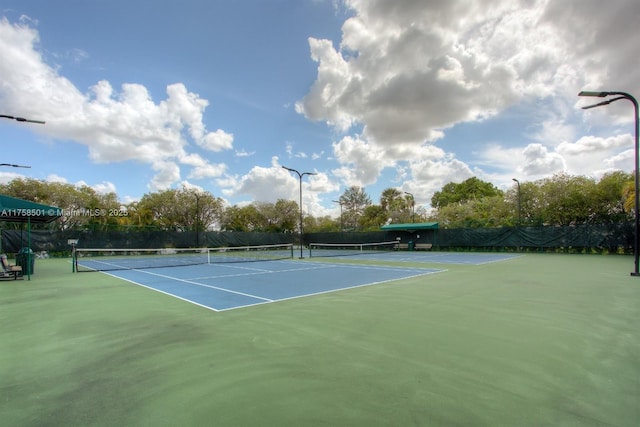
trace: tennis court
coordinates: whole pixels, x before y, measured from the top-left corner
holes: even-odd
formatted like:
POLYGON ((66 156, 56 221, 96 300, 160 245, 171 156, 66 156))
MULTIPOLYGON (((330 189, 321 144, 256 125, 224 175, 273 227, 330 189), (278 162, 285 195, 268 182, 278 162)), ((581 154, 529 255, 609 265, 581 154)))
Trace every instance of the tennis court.
MULTIPOLYGON (((638 426, 640 419, 640 278, 630 276, 633 259, 628 256, 529 254, 498 262, 424 264, 424 268, 403 260, 392 262, 350 257, 299 260, 295 258, 284 260, 72 274, 69 259, 38 259, 32 281, 6 281, 0 287, 0 341, 6 351, 0 352, 0 417, 6 425, 127 426, 158 425, 236 425, 463 426, 638 426), (272 305, 250 299, 251 308, 216 312, 131 283, 127 280, 146 281, 146 285, 180 287, 191 281, 223 289, 231 307, 241 306, 229 290, 281 302, 272 305), (316 288, 319 282, 345 279, 344 283, 327 288, 316 288), (442 274, 432 274, 430 270, 447 268, 442 274)), ((439 255, 435 253, 404 253, 406 257, 439 255)))
POLYGON ((443 270, 410 268, 365 266, 338 264, 291 261, 258 261, 245 263, 216 263, 179 267, 121 270, 109 272, 111 275, 216 311, 220 311, 336 291, 436 273, 443 270))
MULTIPOLYGON (((395 262, 425 263, 452 264, 480 265, 510 260, 524 255, 518 254, 484 253, 439 252, 407 251, 395 251, 365 252, 341 255, 338 253, 332 253, 327 257, 348 257, 352 256, 360 260, 395 262)), ((313 258, 325 257, 317 254, 313 258)))
MULTIPOLYGON (((359 287, 442 272, 442 269, 348 264, 342 263, 318 262, 293 260, 293 245, 287 244, 214 249, 188 249, 112 250, 108 251, 89 249, 78 251, 76 268, 80 271, 93 270, 105 271, 116 277, 215 311, 221 311, 359 287)), ((393 249, 395 242, 391 242, 391 246, 383 244, 331 246, 329 250, 316 249, 308 252, 310 257, 329 259, 353 256, 359 260, 394 262, 460 264, 479 265, 511 259, 519 255, 493 254, 401 252, 393 249)))

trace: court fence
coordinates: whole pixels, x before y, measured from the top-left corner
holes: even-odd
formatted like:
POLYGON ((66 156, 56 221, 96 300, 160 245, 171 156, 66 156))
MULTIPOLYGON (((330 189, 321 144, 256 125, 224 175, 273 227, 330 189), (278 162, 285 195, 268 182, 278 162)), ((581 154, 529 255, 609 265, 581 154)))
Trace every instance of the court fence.
POLYGON ((597 253, 633 253, 634 235, 634 223, 614 223, 565 226, 538 226, 487 228, 462 228, 421 230, 412 232, 406 231, 373 232, 365 233, 313 233, 305 235, 305 243, 323 242, 328 243, 364 243, 395 240, 407 247, 431 246, 431 250, 454 251, 511 251, 544 252, 597 253))
POLYGON ((165 231, 156 230, 148 231, 137 231, 133 230, 123 231, 65 230, 32 230, 29 236, 26 230, 2 230, 1 251, 5 253, 17 253, 22 247, 29 247, 36 253, 46 253, 50 256, 69 256, 71 252, 70 240, 77 240, 76 248, 129 249, 184 248, 208 248, 242 246, 283 244, 293 243, 296 235, 289 233, 217 232, 165 231))
MULTIPOLYGON (((534 226, 520 227, 435 229, 414 231, 333 232, 305 233, 303 240, 306 246, 310 243, 369 243, 393 241, 412 244, 401 247, 417 247, 430 243, 432 250, 463 251, 519 251, 542 252, 607 253, 632 253, 634 241, 634 223, 616 223, 567 226, 534 226)), ((45 230, 2 230, 0 253, 17 254, 23 247, 30 247, 35 253, 45 253, 50 256, 68 256, 71 252, 70 240, 77 240, 77 248, 202 248, 299 243, 299 236, 293 233, 217 232, 140 231, 45 230)))

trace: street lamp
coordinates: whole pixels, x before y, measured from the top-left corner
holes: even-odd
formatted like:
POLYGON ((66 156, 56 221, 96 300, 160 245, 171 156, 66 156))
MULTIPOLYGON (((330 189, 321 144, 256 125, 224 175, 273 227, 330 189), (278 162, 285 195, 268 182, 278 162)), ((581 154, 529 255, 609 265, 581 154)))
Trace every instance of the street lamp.
POLYGON ((519 243, 517 251, 519 251, 522 246, 522 232, 520 228, 521 226, 521 216, 522 218, 521 211, 522 213, 521 206, 521 188, 519 180, 515 178, 512 178, 513 181, 517 183, 518 193, 518 221, 517 230, 519 243))
POLYGON ((521 188, 519 180, 515 178, 512 178, 513 181, 517 183, 518 193, 518 226, 522 225, 521 224, 521 188))
MULTIPOLYGON (((19 122, 24 122, 40 124, 45 124, 45 122, 43 121, 27 119, 22 117, 17 117, 9 115, 0 114, 0 118, 4 118, 12 120, 15 120, 19 122)), ((26 166, 14 164, 2 163, 1 162, 0 166, 4 166, 20 168, 30 168, 30 166, 26 166)))
POLYGON ((24 122, 40 124, 45 124, 45 121, 36 120, 28 119, 21 117, 17 117, 9 115, 0 114, 0 118, 4 118, 12 120, 15 120, 19 122, 24 122))
POLYGON ((634 105, 635 139, 635 172, 634 170, 635 184, 634 196, 635 198, 635 225, 634 229, 635 233, 634 240, 634 271, 630 274, 633 276, 640 276, 639 266, 640 232, 640 204, 639 185, 640 181, 639 170, 640 163, 639 156, 639 127, 638 104, 637 100, 630 94, 623 92, 595 91, 581 91, 578 96, 605 98, 611 96, 615 96, 614 98, 610 98, 595 104, 582 107, 582 109, 588 109, 607 105, 613 102, 623 99, 629 100, 634 105))
POLYGON ((16 164, 0 163, 0 166, 14 167, 19 168, 32 168, 29 166, 20 165, 16 164))
POLYGON ((412 200, 412 223, 415 223, 415 199, 413 194, 405 191, 404 194, 410 195, 412 200))
POLYGON ((299 191, 300 197, 299 201, 300 213, 300 225, 299 223, 300 231, 300 259, 304 259, 303 252, 303 220, 302 189, 302 178, 306 175, 316 175, 316 173, 306 172, 300 173, 298 170, 284 166, 281 167, 291 172, 295 172, 298 176, 300 185, 299 186, 299 191))
POLYGON ((334 203, 338 203, 340 206, 340 230, 342 233, 343 229, 343 205, 341 201, 339 200, 333 200, 334 203))

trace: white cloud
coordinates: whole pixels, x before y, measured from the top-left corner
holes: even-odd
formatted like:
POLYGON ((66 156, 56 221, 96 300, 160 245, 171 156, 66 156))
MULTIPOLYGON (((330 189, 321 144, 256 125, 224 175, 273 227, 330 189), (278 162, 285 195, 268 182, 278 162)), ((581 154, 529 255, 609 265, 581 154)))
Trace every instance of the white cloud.
MULTIPOLYGON (((340 132, 350 133, 333 145, 335 157, 342 165, 333 172, 346 183, 365 185, 374 184, 385 167, 402 167, 402 161, 409 161, 411 174, 405 184, 414 188, 427 178, 432 182, 485 174, 441 153, 427 161, 420 161, 416 151, 425 143, 442 139, 450 127, 463 122, 481 121, 503 112, 508 107, 523 104, 537 115, 537 126, 521 131, 526 140, 512 143, 515 147, 491 146, 481 152, 478 164, 509 176, 515 172, 533 179, 566 170, 578 173, 601 170, 603 165, 620 165, 619 145, 600 150, 580 140, 574 144, 562 143, 576 139, 577 129, 567 118, 576 113, 576 94, 583 86, 640 88, 631 70, 640 68, 640 49, 628 32, 640 10, 640 4, 633 1, 617 1, 603 10, 602 3, 594 0, 555 2, 544 0, 523 1, 451 0, 447 2, 346 0, 345 4, 354 15, 343 24, 341 41, 337 47, 329 40, 309 39, 311 58, 318 63, 316 80, 309 91, 296 105, 297 112, 312 120, 325 122, 340 132), (591 157, 584 150, 593 150, 591 157), (544 105, 534 105, 544 99, 544 105), (351 134, 359 128, 359 135, 351 134)), ((629 122, 628 108, 620 113, 615 105, 611 112, 629 122)))
POLYGON ((152 179, 148 186, 149 189, 153 192, 167 190, 175 183, 180 182, 180 168, 173 162, 157 162, 152 165, 153 170, 157 171, 156 175, 152 179))
POLYGON ((482 119, 493 115, 527 95, 550 95, 555 88, 554 83, 559 73, 574 74, 560 67, 569 47, 556 38, 555 27, 538 25, 547 2, 492 2, 492 7, 487 7, 484 1, 455 1, 426 4, 422 1, 383 2, 351 0, 346 2, 354 10, 354 16, 343 24, 343 38, 338 51, 328 40, 310 39, 311 58, 318 62, 318 77, 308 94, 296 106, 296 110, 313 120, 322 120, 344 132, 357 123, 364 125, 364 135, 380 144, 421 143, 441 138, 443 130, 459 122, 482 119))
POLYGON ((544 175, 552 174, 566 169, 564 160, 559 154, 548 151, 547 147, 536 143, 527 146, 523 151, 524 159, 524 163, 521 169, 523 173, 529 176, 544 175))
MULTIPOLYGON (((0 63, 0 73, 3 77, 0 96, 4 108, 19 115, 35 118, 46 118, 47 125, 34 131, 57 139, 74 141, 87 146, 90 158, 95 162, 106 163, 133 160, 149 164, 159 172, 150 184, 150 188, 165 188, 177 182, 180 175, 179 165, 182 158, 190 165, 190 153, 189 138, 204 150, 215 152, 232 149, 233 135, 219 129, 213 132, 207 131, 203 121, 203 113, 209 102, 188 90, 182 83, 167 85, 167 98, 156 103, 144 85, 130 83, 123 84, 117 92, 107 80, 100 81, 90 88, 89 93, 83 93, 66 78, 58 74, 57 69, 45 63, 37 48, 39 37, 38 31, 26 24, 12 24, 4 17, 0 21, 0 49, 3 53, 3 59, 0 63)), ((225 166, 202 163, 192 173, 192 177, 201 178, 219 175, 225 166)), ((84 57, 89 54, 78 50, 75 54, 84 57)))
POLYGON ((385 157, 385 153, 383 149, 361 138, 357 137, 346 136, 340 141, 333 144, 335 158, 343 165, 333 171, 333 174, 341 178, 347 187, 352 186, 365 186, 374 183, 379 175, 382 169, 388 166, 393 166, 394 162, 385 157))
POLYGON ((236 157, 249 157, 254 155, 256 151, 248 152, 244 149, 239 149, 241 150, 236 150, 235 153, 236 157))
POLYGON ((116 186, 112 183, 107 181, 103 181, 103 182, 96 184, 92 185, 91 188, 92 188, 97 192, 101 194, 117 193, 116 188, 116 186))

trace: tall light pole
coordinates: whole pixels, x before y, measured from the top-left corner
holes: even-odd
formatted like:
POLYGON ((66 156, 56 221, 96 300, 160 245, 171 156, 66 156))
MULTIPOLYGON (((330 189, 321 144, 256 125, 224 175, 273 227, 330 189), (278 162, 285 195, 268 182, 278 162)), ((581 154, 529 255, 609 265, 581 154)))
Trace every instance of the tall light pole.
POLYGON ((299 178, 299 193, 300 197, 299 199, 300 221, 299 225, 300 229, 300 259, 304 259, 303 252, 303 216, 302 193, 302 178, 306 175, 316 175, 316 173, 306 172, 300 173, 298 170, 284 166, 281 167, 291 172, 295 172, 299 178))
POLYGON ((518 207, 518 226, 522 225, 521 224, 521 188, 519 180, 515 178, 512 178, 513 181, 517 183, 518 195, 518 203, 517 201, 518 207))
POLYGON ((623 99, 629 100, 634 105, 635 141, 635 172, 634 170, 635 184, 634 196, 635 198, 635 224, 634 229, 635 233, 634 240, 634 271, 630 274, 633 276, 640 276, 639 266, 640 248, 640 202, 639 187, 640 182, 639 169, 640 165, 639 154, 639 126, 638 103, 636 99, 630 94, 623 92, 597 91, 581 91, 578 96, 605 98, 611 96, 615 98, 610 98, 595 104, 582 107, 582 109, 588 109, 607 105, 613 102, 623 99))
POLYGON ((333 200, 334 203, 338 203, 340 206, 340 230, 342 233, 343 229, 343 210, 342 205, 343 207, 342 201, 338 200, 333 200))
POLYGON ((413 194, 405 191, 404 194, 411 196, 412 204, 412 223, 415 223, 415 199, 413 194))
POLYGON ((519 238, 519 243, 517 251, 520 251, 520 247, 522 246, 522 236, 521 234, 522 232, 520 228, 521 226, 521 217, 522 219, 521 210, 521 188, 519 180, 515 178, 512 178, 513 181, 517 183, 518 193, 518 219, 517 230, 519 238))

